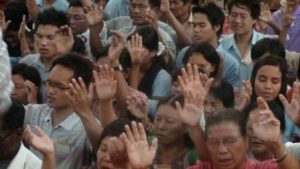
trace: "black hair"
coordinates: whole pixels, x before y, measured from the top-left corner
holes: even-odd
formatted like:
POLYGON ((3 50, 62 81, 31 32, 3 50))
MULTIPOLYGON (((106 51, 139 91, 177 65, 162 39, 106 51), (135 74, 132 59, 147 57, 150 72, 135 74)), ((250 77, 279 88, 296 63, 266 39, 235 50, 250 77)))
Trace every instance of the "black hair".
POLYGON ((217 36, 220 37, 222 33, 223 29, 223 25, 225 20, 225 15, 221 8, 216 5, 217 4, 211 3, 206 3, 208 4, 197 5, 192 8, 192 14, 194 15, 198 13, 200 13, 206 15, 212 27, 219 26, 220 26, 220 28, 217 32, 217 36))
POLYGON ((72 48, 71 51, 72 52, 76 53, 82 56, 84 53, 85 55, 86 49, 86 48, 84 40, 85 40, 87 39, 82 39, 85 37, 80 37, 74 36, 74 43, 72 48))
POLYGON ((234 106, 234 90, 232 86, 230 84, 223 80, 219 81, 215 81, 209 91, 209 93, 222 102, 223 106, 226 108, 233 108, 234 106))
POLYGON ((230 0, 229 2, 228 0, 227 7, 229 11, 230 14, 231 12, 231 10, 233 6, 235 6, 241 8, 241 6, 243 6, 247 7, 250 12, 252 18, 254 19, 258 19, 260 15, 260 1, 258 0, 230 0))
POLYGON ((130 125, 131 121, 127 119, 121 118, 119 119, 118 119, 112 122, 105 127, 102 132, 100 138, 99 144, 98 148, 100 146, 104 138, 109 137, 118 137, 123 133, 125 132, 125 125, 130 125))
MULTIPOLYGON (((255 89, 255 81, 258 70, 262 67, 267 65, 274 66, 278 67, 281 73, 281 86, 279 94, 281 94, 285 95, 287 90, 287 79, 286 75, 287 69, 287 65, 285 60, 281 58, 274 56, 268 55, 263 58, 259 59, 255 64, 253 69, 250 81, 253 89, 255 89)), ((254 91, 251 97, 251 101, 255 101, 257 97, 257 95, 255 92, 255 90, 252 91, 254 91)), ((280 105, 282 105, 281 100, 280 102, 279 97, 278 95, 276 99, 275 97, 275 101, 280 105)))
POLYGON ((93 75, 92 73, 93 69, 93 64, 88 59, 80 57, 79 55, 73 53, 69 53, 55 60, 51 68, 50 67, 50 72, 56 65, 60 65, 69 69, 73 71, 73 78, 77 79, 77 78, 81 77, 85 83, 86 87, 87 85, 87 88, 92 81, 93 75))
POLYGON ((11 132, 19 130, 17 129, 22 129, 24 125, 25 111, 25 109, 22 104, 18 102, 14 99, 12 97, 12 103, 10 107, 5 113, 1 115, 2 126, 0 127, 4 130, 9 131, 11 132))
POLYGON ((15 1, 11 1, 6 4, 4 11, 6 19, 6 20, 10 20, 12 22, 8 25, 7 30, 9 30, 18 31, 20 27, 20 22, 21 24, 23 15, 28 15, 28 11, 26 6, 25 1, 21 1, 17 0, 15 1))
POLYGON ((254 61, 262 57, 267 54, 270 55, 278 56, 284 59, 285 59, 286 53, 284 45, 277 39, 269 38, 264 38, 256 42, 256 44, 252 47, 251 52, 251 57, 253 61, 254 61))
POLYGON ((207 132, 210 127, 216 125, 218 125, 223 122, 232 122, 236 124, 239 128, 241 134, 244 138, 246 135, 246 125, 243 115, 238 110, 234 109, 224 109, 224 110, 217 112, 214 113, 206 118, 205 131, 205 136, 207 139, 207 132))
POLYGON ((156 8, 154 7, 160 8, 161 0, 148 0, 149 4, 150 4, 151 8, 156 8))
POLYGON ((73 1, 69 2, 69 8, 72 7, 82 7, 83 9, 84 6, 80 0, 71 0, 73 1))
POLYGON ((191 45, 185 54, 185 55, 183 59, 183 64, 187 64, 189 59, 193 54, 197 53, 201 54, 204 58, 206 60, 212 65, 216 67, 215 68, 214 72, 212 72, 210 76, 212 77, 216 77, 218 73, 220 64, 220 57, 215 48, 210 45, 211 44, 205 43, 196 43, 191 45))
MULTIPOLYGON (((283 107, 276 102, 274 101, 270 101, 272 102, 268 102, 268 105, 270 109, 275 117, 276 118, 280 121, 280 126, 281 132, 282 134, 285 130, 285 111, 283 107)), ((245 124, 247 124, 249 117, 250 113, 254 110, 258 108, 258 105, 256 101, 254 101, 247 105, 243 111, 243 113, 245 124)))
POLYGON ((39 25, 49 25, 54 26, 60 28, 60 27, 65 25, 69 25, 69 21, 67 17, 66 13, 62 12, 63 11, 58 11, 51 7, 51 8, 43 10, 45 11, 40 12, 36 20, 36 30, 38 29, 39 25))

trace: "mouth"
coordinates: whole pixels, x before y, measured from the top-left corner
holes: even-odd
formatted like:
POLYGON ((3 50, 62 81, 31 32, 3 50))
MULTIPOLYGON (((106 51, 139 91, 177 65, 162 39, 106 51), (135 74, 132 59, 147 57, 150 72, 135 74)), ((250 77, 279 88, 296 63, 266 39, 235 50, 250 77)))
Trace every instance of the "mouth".
POLYGON ((229 166, 231 165, 232 161, 231 159, 222 159, 218 160, 219 164, 224 167, 229 166))
POLYGON ((49 103, 53 103, 55 100, 56 99, 50 96, 47 97, 47 102, 49 103))

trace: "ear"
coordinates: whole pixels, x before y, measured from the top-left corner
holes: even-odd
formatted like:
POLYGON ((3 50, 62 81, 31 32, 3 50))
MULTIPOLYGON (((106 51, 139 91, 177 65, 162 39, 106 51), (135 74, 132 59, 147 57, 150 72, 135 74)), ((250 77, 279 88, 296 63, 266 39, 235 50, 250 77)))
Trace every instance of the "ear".
POLYGON ((151 51, 150 54, 151 58, 155 57, 157 53, 157 51, 155 50, 151 51))

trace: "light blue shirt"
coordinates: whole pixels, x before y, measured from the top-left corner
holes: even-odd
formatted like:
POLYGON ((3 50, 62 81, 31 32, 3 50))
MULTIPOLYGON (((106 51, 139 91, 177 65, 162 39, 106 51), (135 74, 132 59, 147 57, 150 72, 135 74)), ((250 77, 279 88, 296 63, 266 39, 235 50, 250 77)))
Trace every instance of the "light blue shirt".
POLYGON ((253 67, 253 65, 251 57, 251 50, 255 43, 261 39, 264 38, 264 35, 253 30, 253 32, 251 42, 248 47, 248 50, 245 56, 243 58, 238 47, 236 43, 236 41, 234 37, 234 34, 230 35, 222 40, 221 39, 221 44, 219 45, 218 50, 222 55, 230 55, 235 58, 238 62, 239 63, 240 79, 243 80, 250 80, 253 67))
MULTIPOLYGON (((52 5, 52 7, 58 11, 68 12, 67 11, 69 7, 69 5, 68 1, 64 0, 55 0, 55 1, 52 5)), ((36 0, 36 2, 38 6, 40 11, 43 11, 45 9, 44 0, 36 0)))
POLYGON ((108 15, 108 19, 110 19, 121 16, 129 16, 129 12, 128 8, 129 0, 109 0, 109 1, 105 7, 104 12, 108 15))
MULTIPOLYGON (((230 55, 225 51, 221 51, 220 53, 223 58, 223 72, 222 76, 223 80, 235 87, 239 87, 241 86, 241 82, 239 74, 239 63, 230 55)), ((178 54, 175 60, 177 69, 179 69, 184 66, 183 65, 182 61, 186 53, 190 46, 183 48, 178 54)), ((219 52, 218 50, 219 48, 216 50, 219 52)))

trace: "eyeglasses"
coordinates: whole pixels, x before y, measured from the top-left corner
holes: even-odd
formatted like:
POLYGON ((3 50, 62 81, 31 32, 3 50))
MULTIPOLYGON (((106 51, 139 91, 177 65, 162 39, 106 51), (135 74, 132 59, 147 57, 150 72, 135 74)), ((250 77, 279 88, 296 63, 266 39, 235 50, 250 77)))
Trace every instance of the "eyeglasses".
POLYGON ((231 136, 233 137, 225 137, 222 139, 208 138, 206 141, 207 146, 208 146, 212 148, 218 148, 221 144, 221 143, 226 147, 228 148, 233 146, 234 144, 238 142, 238 141, 242 136, 235 137, 231 136))
POLYGON ((46 87, 51 87, 57 91, 64 91, 70 89, 70 88, 63 85, 59 83, 48 80, 46 80, 45 83, 46 87))

